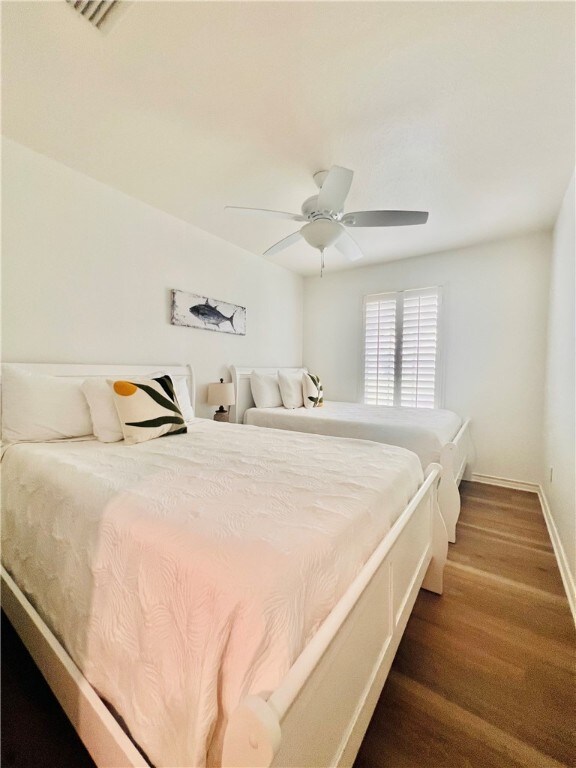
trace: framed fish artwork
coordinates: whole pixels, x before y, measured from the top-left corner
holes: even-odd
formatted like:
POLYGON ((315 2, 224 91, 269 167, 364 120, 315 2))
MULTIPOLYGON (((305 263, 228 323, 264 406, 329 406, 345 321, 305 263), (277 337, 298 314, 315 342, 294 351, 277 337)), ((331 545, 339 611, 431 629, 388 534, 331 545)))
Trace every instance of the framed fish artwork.
POLYGON ((246 335, 246 308, 238 305, 179 290, 172 290, 172 301, 171 324, 238 335, 246 335))

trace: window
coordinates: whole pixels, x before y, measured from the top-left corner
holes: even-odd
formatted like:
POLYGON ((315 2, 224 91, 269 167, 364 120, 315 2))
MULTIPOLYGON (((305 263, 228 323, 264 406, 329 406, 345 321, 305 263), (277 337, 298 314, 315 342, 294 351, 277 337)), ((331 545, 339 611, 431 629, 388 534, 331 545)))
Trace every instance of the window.
POLYGON ((437 407, 439 399, 438 352, 438 323, 440 300, 440 287, 371 295, 365 296, 365 358, 364 379, 365 383, 364 402, 368 404, 430 408, 437 407))

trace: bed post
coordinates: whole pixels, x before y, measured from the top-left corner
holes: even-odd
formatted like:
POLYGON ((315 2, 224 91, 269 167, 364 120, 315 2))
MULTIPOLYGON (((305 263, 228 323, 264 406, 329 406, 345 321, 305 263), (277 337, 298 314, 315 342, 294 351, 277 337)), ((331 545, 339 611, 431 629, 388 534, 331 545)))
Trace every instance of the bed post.
POLYGON ((460 512, 460 496, 455 476, 454 457, 456 450, 456 446, 452 441, 442 447, 440 457, 440 462, 442 466, 442 473, 438 489, 438 500, 446 524, 446 528, 448 535, 448 541, 454 543, 456 540, 456 525, 460 512))
MULTIPOLYGON (((437 594, 442 594, 443 590, 443 574, 448 552, 448 537, 447 528, 444 517, 440 510, 438 495, 439 487, 441 483, 442 474, 439 483, 434 489, 429 501, 432 506, 431 514, 432 536, 432 557, 422 584, 423 588, 437 594)), ((426 476, 434 469, 442 469, 438 464, 433 463, 429 465, 426 471, 426 476)))
POLYGON ((235 709, 230 718, 225 732, 222 764, 223 768, 269 768, 281 742, 281 730, 278 718, 276 714, 265 700, 259 696, 250 695, 243 699, 239 706, 235 709))

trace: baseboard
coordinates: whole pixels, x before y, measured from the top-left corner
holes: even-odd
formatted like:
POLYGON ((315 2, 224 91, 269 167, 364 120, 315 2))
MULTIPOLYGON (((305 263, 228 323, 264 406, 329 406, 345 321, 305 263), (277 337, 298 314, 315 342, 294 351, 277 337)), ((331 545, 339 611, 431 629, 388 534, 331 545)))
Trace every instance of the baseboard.
POLYGON ((570 569, 564 548, 560 539, 554 519, 552 515, 548 501, 543 489, 540 485, 537 491, 550 537, 560 572, 574 621, 576 625, 576 585, 570 569))
POLYGON ((540 485, 536 483, 514 480, 499 477, 495 476, 473 473, 469 476, 471 481, 508 488, 536 493, 539 493, 540 489, 540 485))

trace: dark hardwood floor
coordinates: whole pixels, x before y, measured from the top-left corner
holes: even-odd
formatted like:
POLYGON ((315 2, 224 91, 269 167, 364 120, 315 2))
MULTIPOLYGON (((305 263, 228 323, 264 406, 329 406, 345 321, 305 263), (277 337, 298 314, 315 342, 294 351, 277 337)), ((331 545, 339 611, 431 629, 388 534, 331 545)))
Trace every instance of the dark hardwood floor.
MULTIPOLYGON (((465 482, 461 489, 463 503, 456 544, 450 546, 443 597, 421 591, 378 705, 355 764, 355 768, 544 768, 576 766, 574 719, 576 706, 574 626, 536 494, 465 482)), ((7 768, 92 768, 92 762, 10 626, 2 620, 2 767, 7 768)))
POLYGON ((94 764, 34 663, 2 611, 1 628, 1 742, 0 765, 4 768, 96 768, 94 764))

